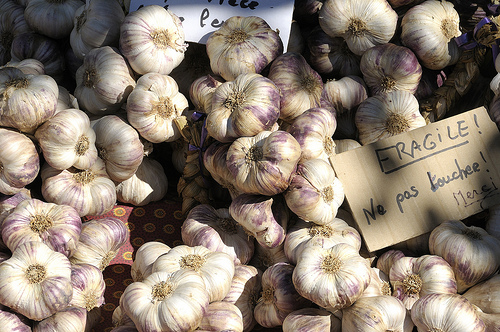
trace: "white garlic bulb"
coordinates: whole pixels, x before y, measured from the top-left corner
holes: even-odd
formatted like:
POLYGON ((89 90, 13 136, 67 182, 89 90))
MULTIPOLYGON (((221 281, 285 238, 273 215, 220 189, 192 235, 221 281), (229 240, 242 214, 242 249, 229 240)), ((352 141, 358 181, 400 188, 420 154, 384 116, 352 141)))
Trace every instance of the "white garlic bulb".
POLYGON ((142 244, 135 252, 135 256, 131 268, 131 276, 134 281, 142 281, 152 273, 152 267, 157 258, 161 255, 168 252, 170 250, 170 246, 158 241, 149 241, 142 244))
POLYGON ((106 287, 102 271, 96 266, 88 264, 72 264, 72 271, 71 276, 73 288, 73 295, 70 304, 72 306, 83 308, 89 311, 104 304, 105 302, 104 292, 106 287))
POLYGON ((461 51, 454 39, 462 34, 460 27, 460 17, 452 2, 448 1, 427 0, 422 3, 412 6, 404 15, 401 22, 401 40, 404 45, 412 50, 417 55, 423 66, 433 70, 440 70, 447 66, 455 64, 458 61, 461 51))
POLYGON ((225 301, 210 302, 207 308, 200 324, 197 330, 206 331, 220 331, 243 332, 243 323, 242 314, 236 305, 225 301))
POLYGON ((352 305, 361 296, 363 292, 368 286, 370 282, 371 274, 369 263, 360 255, 358 250, 350 245, 345 243, 339 243, 330 248, 323 248, 320 246, 310 246, 305 248, 299 257, 293 273, 293 283, 298 292, 304 297, 310 300, 319 306, 328 310, 334 312, 352 305))
MULTIPOLYGON (((37 322, 34 322, 32 332, 60 331, 84 331, 87 327, 87 311, 83 308, 78 307, 74 306, 70 306, 58 311, 53 315, 42 320, 37 322)), ((11 330, 14 331, 18 330, 11 330)))
POLYGON ((23 317, 19 314, 7 311, 0 310, 0 324, 5 331, 26 332, 32 332, 32 328, 28 322, 25 322, 23 317))
POLYGON ((473 304, 481 309, 485 313, 500 314, 500 274, 497 273, 490 278, 471 287, 464 293, 462 295, 473 304))
POLYGON ((411 316, 412 320, 419 331, 433 331, 452 332, 456 331, 471 332, 481 332, 485 331, 485 325, 478 316, 474 307, 469 301, 459 294, 451 294, 431 293, 422 297, 415 303, 411 309, 411 316))
POLYGON ((37 241, 24 242, 16 248, 9 259, 4 261, 0 265, 0 303, 9 307, 30 319, 40 321, 67 307, 72 297, 73 287, 71 283, 71 263, 65 255, 54 251, 45 244, 37 241))
POLYGON ((395 33, 398 19, 398 15, 386 0, 365 1, 347 0, 326 0, 319 12, 319 24, 324 31, 331 37, 343 37, 346 41, 349 48, 355 55, 361 55, 368 49, 373 46, 386 43, 392 38, 395 33))
POLYGON ((390 282, 388 275, 379 269, 375 267, 371 267, 371 278, 369 286, 366 288, 361 297, 381 296, 392 295, 392 290, 390 282))
POLYGON ((171 76, 151 72, 145 74, 138 79, 136 85, 127 99, 126 111, 129 123, 139 132, 141 136, 153 143, 169 142, 177 140, 181 137, 180 128, 176 125, 175 120, 182 116, 183 112, 188 108, 188 100, 179 90, 177 83, 171 76))
POLYGON ((94 131, 90 125, 90 120, 87 114, 78 109, 69 108, 71 109, 62 110, 37 128, 35 135, 42 150, 45 161, 55 169, 64 170, 73 167, 80 169, 86 169, 92 166, 97 158, 97 149, 95 145, 96 136, 94 131))
POLYGON ((311 307, 312 308, 304 308, 296 310, 290 313, 285 319, 282 326, 283 332, 307 332, 305 331, 314 332, 341 332, 342 330, 341 320, 330 312, 324 309, 311 307))
POLYGON ((405 255, 401 250, 397 249, 390 249, 385 251, 377 258, 376 265, 377 268, 387 275, 389 275, 391 269, 394 262, 403 257, 405 257, 405 255))
POLYGON ((232 16, 225 20, 219 28, 210 34, 206 42, 206 48, 212 70, 215 74, 220 76, 227 81, 235 80, 240 74, 259 73, 279 55, 283 53, 283 44, 278 32, 274 31, 264 19, 256 16, 232 16))
POLYGON ((126 58, 135 72, 141 75, 151 72, 167 75, 182 62, 184 58, 184 54, 187 49, 188 45, 185 41, 184 29, 178 16, 171 11, 159 5, 148 5, 127 14, 122 22, 120 27, 119 48, 124 57, 126 58))
POLYGON ((399 90, 369 97, 360 104, 355 115, 355 123, 359 131, 359 140, 362 145, 372 143, 384 138, 394 136, 427 125, 426 121, 420 112, 419 103, 416 97, 408 91, 399 90))

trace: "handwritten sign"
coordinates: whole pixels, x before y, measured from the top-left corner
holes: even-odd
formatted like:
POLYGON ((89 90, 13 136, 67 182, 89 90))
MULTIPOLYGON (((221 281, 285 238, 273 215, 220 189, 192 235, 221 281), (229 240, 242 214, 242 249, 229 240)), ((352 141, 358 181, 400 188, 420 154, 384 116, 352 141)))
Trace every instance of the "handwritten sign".
POLYGON ((485 108, 481 107, 428 125, 417 129, 339 154, 333 158, 334 166, 337 176, 343 184, 348 204, 369 251, 375 251, 428 232, 445 220, 454 219, 462 220, 493 205, 500 204, 500 134, 496 125, 490 118, 485 108))
POLYGON ((257 16, 265 20, 273 30, 278 31, 286 51, 290 33, 294 4, 294 0, 194 0, 190 1, 186 0, 130 0, 129 12, 134 11, 143 6, 150 5, 156 5, 165 6, 180 18, 185 32, 186 41, 195 42, 204 44, 211 33, 219 28, 227 18, 234 16, 257 16))

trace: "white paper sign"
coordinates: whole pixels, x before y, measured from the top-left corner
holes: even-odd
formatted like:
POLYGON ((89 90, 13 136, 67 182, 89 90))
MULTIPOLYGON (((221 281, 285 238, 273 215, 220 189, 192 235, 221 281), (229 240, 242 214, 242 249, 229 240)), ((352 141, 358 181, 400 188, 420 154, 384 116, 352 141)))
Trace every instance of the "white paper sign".
POLYGON ((290 33, 294 4, 294 0, 131 0, 129 12, 135 11, 142 6, 153 5, 168 6, 168 9, 181 18, 186 37, 186 41, 205 44, 210 34, 221 26, 225 19, 234 16, 257 16, 265 20, 273 30, 278 31, 283 43, 284 48, 286 52, 290 33))

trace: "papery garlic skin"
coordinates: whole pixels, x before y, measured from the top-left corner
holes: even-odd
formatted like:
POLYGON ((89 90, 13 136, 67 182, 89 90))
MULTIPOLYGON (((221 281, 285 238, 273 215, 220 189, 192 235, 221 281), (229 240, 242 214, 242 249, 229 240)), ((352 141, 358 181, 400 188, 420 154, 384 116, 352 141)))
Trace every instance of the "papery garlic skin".
POLYGON ((105 299, 104 295, 106 286, 102 271, 96 266, 88 264, 72 264, 71 280, 73 287, 73 295, 70 304, 72 306, 79 307, 90 311, 95 308, 101 306, 105 303, 105 299))
POLYGON ((280 90, 281 95, 280 106, 280 114, 279 118, 287 122, 291 122, 308 109, 320 106, 320 99, 323 87, 322 77, 311 67, 302 54, 291 52, 287 52, 277 57, 272 63, 267 77, 273 81, 280 90))
POLYGON ((193 81, 189 89, 189 98, 192 103, 197 111, 204 113, 209 113, 212 107, 212 98, 213 94, 218 86, 225 82, 224 79, 217 76, 208 74, 200 77, 193 81))
POLYGON ((42 166, 41 173, 42 184, 41 187, 43 197, 48 202, 63 205, 69 205, 76 209, 81 217, 88 215, 101 215, 111 210, 116 202, 116 188, 114 183, 109 177, 102 159, 98 158, 94 164, 89 169, 79 170, 73 167, 65 170, 56 170, 47 163, 42 166))
POLYGON ((391 269, 394 262, 403 257, 405 257, 405 255, 401 250, 397 249, 391 249, 384 251, 377 259, 376 264, 376 268, 380 269, 381 271, 387 275, 389 275, 391 269))
POLYGON ((258 194, 270 196, 279 194, 283 192, 288 188, 291 178, 295 171, 301 155, 301 150, 300 145, 294 137, 289 133, 282 130, 275 131, 262 131, 252 137, 241 137, 235 140, 228 149, 226 160, 229 169, 234 178, 235 187, 242 192, 250 194, 258 194))
POLYGON ((497 273, 490 278, 473 286, 466 291, 462 295, 474 305, 480 308, 484 313, 490 314, 500 314, 500 274, 497 273))
POLYGON ((223 301, 231 303, 238 307, 242 315, 243 331, 247 332, 252 330, 257 323, 254 316, 254 309, 258 299, 262 287, 261 280, 263 272, 252 265, 247 265, 243 264, 241 265, 235 265, 235 272, 231 284, 231 286, 223 301))
POLYGON ((2 126, 14 128, 27 133, 34 133, 37 127, 54 115, 56 110, 58 95, 58 86, 56 81, 50 75, 26 75, 20 69, 13 67, 4 67, 0 69, 0 93, 3 97, 0 100, 0 125, 2 126))
POLYGON ((92 166, 98 156, 95 144, 96 136, 94 131, 90 125, 90 120, 87 114, 80 110, 71 108, 59 112, 40 126, 35 130, 35 135, 42 150, 45 161, 50 164, 53 168, 61 170, 67 169, 73 166, 79 169, 86 169, 92 166))
POLYGON ((342 332, 373 331, 404 331, 405 320, 407 311, 403 303, 398 299, 389 295, 380 295, 372 297, 363 297, 359 299, 352 305, 344 309, 342 315, 342 332))
POLYGON ((273 265, 266 269, 262 276, 262 295, 259 299, 254 309, 255 320, 262 326, 269 328, 283 325, 284 320, 288 314, 295 310, 311 306, 310 301, 300 295, 295 288, 292 282, 292 277, 294 266, 288 263, 281 262, 273 265))
POLYGON ((32 332, 60 331, 73 331, 77 332, 81 331, 83 332, 87 327, 87 312, 84 308, 69 306, 57 312, 53 315, 41 321, 34 323, 32 332))
POLYGON ((209 304, 209 295, 202 277, 193 270, 184 269, 172 273, 164 272, 155 272, 141 282, 135 282, 126 287, 120 301, 120 305, 125 313, 133 320, 139 332, 170 332, 193 331, 198 327, 209 304))
POLYGON ((319 24, 324 31, 331 37, 343 37, 346 41, 349 48, 355 55, 361 55, 368 49, 376 45, 387 43, 394 35, 397 27, 398 15, 386 0, 379 0, 366 2, 337 0, 326 0, 319 13, 319 24))
POLYGON ((338 211, 343 202, 345 197, 343 185, 336 176, 331 164, 321 159, 311 159, 298 163, 296 172, 292 177, 289 185, 284 194, 285 199, 288 207, 303 220, 323 225, 335 218, 338 211))
POLYGON ((258 74, 279 55, 283 53, 283 44, 279 34, 270 27, 266 21, 259 17, 255 16, 232 16, 224 21, 222 25, 209 36, 206 42, 206 48, 212 70, 216 74, 221 76, 227 81, 231 81, 241 74, 256 73, 258 74))
POLYGON ((371 273, 369 263, 360 255, 358 250, 348 244, 340 243, 332 247, 327 249, 317 246, 310 246, 305 248, 299 257, 293 273, 293 283, 298 292, 304 297, 310 300, 319 306, 333 313, 351 305, 359 298, 370 283, 371 273))
POLYGON ((152 268, 152 272, 167 272, 171 273, 180 270, 192 270, 199 274, 202 278, 209 294, 210 302, 219 301, 225 297, 231 286, 231 281, 234 275, 235 265, 233 259, 230 255, 223 252, 218 252, 212 251, 202 246, 197 246, 179 245, 174 247, 168 252, 158 257, 152 268))
POLYGON ((218 86, 213 93, 211 110, 208 112, 206 120, 206 128, 209 135, 221 142, 231 142, 240 137, 252 137, 263 131, 271 130, 273 126, 278 120, 280 113, 280 93, 278 87, 268 78, 256 73, 238 75, 234 80, 225 82, 218 86))
POLYGON ((171 248, 167 245, 161 242, 155 241, 148 241, 143 244, 136 250, 134 259, 131 266, 131 276, 134 281, 142 281, 152 273, 152 267, 156 259, 161 255, 168 252, 171 248))
POLYGON ((291 312, 285 319, 282 326, 283 332, 342 332, 341 320, 325 309, 317 308, 303 308, 291 312))
POLYGON ((359 251, 361 247, 361 236, 357 230, 349 225, 343 220, 338 218, 334 218, 322 225, 310 222, 307 222, 302 219, 298 218, 287 231, 286 238, 284 244, 284 250, 289 262, 295 265, 304 248, 317 245, 325 248, 329 248, 339 243, 346 243, 351 245, 359 251))
POLYGON ((389 276, 390 281, 393 291, 392 295, 402 301, 406 308, 410 310, 416 301, 420 298, 426 295, 435 293, 444 294, 455 294, 457 291, 457 284, 454 273, 451 267, 442 257, 435 255, 425 255, 418 257, 403 257, 395 261, 390 269, 389 276))
POLYGON ((472 332, 480 332, 485 331, 485 325, 478 317, 474 308, 471 303, 462 296, 458 294, 447 294, 431 293, 420 298, 413 306, 411 310, 411 317, 419 332, 422 331, 436 331, 451 332, 455 331, 472 332))
POLYGON ((71 263, 65 255, 54 251, 42 242, 33 241, 23 243, 16 248, 9 259, 0 264, 0 303, 7 306, 32 320, 40 321, 67 307, 72 297, 73 288, 71 282, 71 263))
POLYGON ((177 140, 181 137, 180 130, 175 123, 175 120, 180 117, 189 106, 187 98, 181 93, 175 80, 170 76, 157 73, 146 73, 137 80, 137 83, 127 99, 126 111, 129 123, 139 132, 141 136, 153 143, 170 142, 177 140))
POLYGON ((8 311, 0 310, 0 324, 4 330, 11 332, 32 332, 32 331, 31 327, 24 322, 19 318, 19 316, 14 313, 8 311))
POLYGON ((433 70, 440 70, 447 66, 455 64, 458 61, 461 51, 454 39, 462 34, 460 28, 460 17, 452 2, 446 1, 427 0, 422 3, 411 7, 404 15, 401 22, 401 40, 404 45, 409 48, 417 55, 423 66, 433 70))
POLYGON ((133 12, 128 13, 125 17, 120 27, 119 48, 121 52, 128 61, 133 70, 139 75, 143 75, 149 72, 159 73, 167 75, 171 73, 173 69, 181 63, 188 45, 185 41, 184 29, 180 20, 173 12, 158 5, 147 5, 133 12))
POLYGON ((82 230, 75 254, 70 259, 72 264, 88 264, 93 265, 103 271, 116 256, 121 246, 124 245, 129 238, 129 231, 124 222, 119 219, 111 217, 106 217, 98 219, 93 219, 82 224, 82 230))
POLYGON ((24 74, 41 75, 45 74, 45 70, 44 65, 41 61, 31 58, 27 58, 29 59, 25 59, 18 61, 10 61, 4 65, 7 67, 14 67, 20 69, 24 74))
POLYGON ((365 51, 361 57, 360 64, 360 69, 363 74, 364 81, 370 89, 373 94, 385 93, 395 90, 404 90, 414 94, 418 87, 422 74, 422 68, 415 54, 409 48, 391 43, 385 43, 387 44, 377 45, 365 51))
POLYGON ((488 234, 483 228, 475 226, 466 226, 462 221, 456 220, 447 220, 438 225, 431 233, 429 239, 429 249, 431 253, 443 257, 451 266, 455 274, 457 285, 457 290, 460 294, 476 284, 489 278, 497 271, 500 266, 500 240, 488 234))
POLYGON ((252 265, 263 271, 275 264, 279 262, 283 262, 290 263, 290 262, 286 255, 284 251, 284 243, 273 248, 270 248, 261 244, 257 242, 254 255, 249 263, 252 265))
POLYGON ((197 330, 208 331, 220 331, 243 332, 243 324, 242 315, 238 307, 232 303, 221 301, 216 301, 209 304, 200 324, 197 330))
POLYGON ((81 233, 82 222, 78 213, 74 208, 70 206, 44 202, 38 199, 26 199, 18 204, 14 210, 7 216, 3 222, 1 232, 3 241, 12 252, 22 243, 32 241, 38 241, 43 242, 53 250, 62 253, 69 258, 74 252, 81 233))
POLYGON ((2 148, 0 152, 0 193, 7 195, 13 195, 21 191, 27 185, 33 182, 39 173, 40 167, 40 158, 36 147, 32 140, 25 135, 16 131, 4 128, 0 128, 0 144, 2 148))
POLYGON ((371 267, 371 280, 369 286, 366 288, 361 297, 382 296, 392 296, 392 290, 389 277, 386 273, 375 267, 371 267))
POLYGON ((201 245, 213 251, 220 251, 229 254, 233 259, 235 264, 247 264, 253 255, 254 251, 254 239, 248 236, 244 229, 231 216, 228 208, 221 208, 217 209, 207 204, 201 204, 192 208, 189 212, 181 227, 181 235, 183 243, 192 246, 196 246, 201 245))
POLYGON ((419 103, 416 97, 408 91, 399 90, 369 97, 360 104, 355 115, 355 124, 359 131, 359 141, 363 145, 375 142, 381 139, 397 135, 427 125, 426 121, 420 112, 419 103))

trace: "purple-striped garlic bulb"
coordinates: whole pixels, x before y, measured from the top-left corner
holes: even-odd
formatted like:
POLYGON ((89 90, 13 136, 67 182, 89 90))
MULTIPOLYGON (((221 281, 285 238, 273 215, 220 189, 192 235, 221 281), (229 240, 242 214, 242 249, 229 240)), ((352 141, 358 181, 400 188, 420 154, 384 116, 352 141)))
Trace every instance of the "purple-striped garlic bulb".
POLYGON ((128 13, 123 20, 120 26, 119 47, 120 51, 130 64, 132 68, 137 74, 142 75, 151 72, 167 75, 183 61, 188 45, 185 41, 184 29, 181 20, 171 11, 159 5, 147 5, 135 11, 128 13))
POLYGON ((22 315, 12 312, 5 310, 0 310, 0 324, 5 331, 16 332, 32 332, 32 327, 21 319, 22 315))
POLYGON ((134 281, 142 281, 152 273, 152 268, 154 263, 159 256, 163 254, 168 252, 171 248, 163 242, 153 241, 149 241, 142 244, 135 252, 135 256, 131 268, 131 276, 134 281))
POLYGON ((82 230, 76 251, 70 259, 72 264, 88 264, 93 265, 103 271, 116 256, 119 250, 129 239, 129 231, 124 222, 119 219, 111 217, 105 217, 98 219, 93 219, 82 224, 82 230))
POLYGON ((214 301, 209 304, 207 308, 200 324, 197 330, 206 331, 222 331, 243 332, 243 323, 242 314, 238 307, 233 303, 222 301, 214 301))
POLYGON ((332 313, 322 308, 309 307, 296 310, 287 315, 282 325, 283 332, 311 331, 314 332, 342 332, 342 327, 341 320, 332 313))
MULTIPOLYGON (((37 322, 34 322, 32 332, 58 331, 84 331, 90 325, 87 325, 87 311, 83 308, 78 307, 74 306, 69 306, 57 312, 53 315, 42 320, 37 322)), ((13 332, 17 332, 17 330, 13 330, 13 332)))
POLYGON ((227 81, 235 80, 239 75, 244 74, 259 73, 279 55, 283 53, 283 43, 277 31, 273 30, 265 20, 256 16, 232 16, 224 21, 222 25, 210 35, 206 41, 206 48, 212 70, 215 74, 220 76, 227 81))
POLYGON ((71 264, 68 258, 63 254, 55 251, 42 242, 30 241, 20 245, 12 252, 12 257, 0 264, 0 303, 8 307, 32 320, 39 321, 44 319, 67 307, 71 300, 73 292, 73 287, 71 283, 71 264))
POLYGON ((213 93, 211 110, 207 113, 206 124, 206 128, 209 135, 221 142, 231 142, 240 137, 252 137, 263 131, 271 130, 278 119, 280 114, 280 91, 276 85, 268 78, 256 73, 250 73, 246 74, 241 74, 232 81, 228 81, 221 84, 217 87, 213 93))
POLYGON ((280 113, 279 118, 289 123, 308 109, 320 106, 320 99, 323 87, 323 83, 322 78, 319 73, 315 71, 301 54, 292 52, 287 52, 280 55, 272 62, 267 77, 273 81, 279 89, 281 97, 280 104, 280 113))
POLYGON ((75 251, 80 236, 82 225, 81 219, 77 211, 71 206, 44 202, 38 199, 33 198, 24 200, 18 204, 12 212, 7 216, 3 222, 1 232, 3 241, 8 248, 13 251, 21 244, 26 242, 33 241, 43 242, 53 250, 61 253, 70 258, 75 251))
POLYGON ((94 265, 84 263, 82 264, 72 264, 72 270, 71 277, 73 288, 73 294, 70 306, 79 307, 90 311, 95 308, 102 306, 105 302, 104 292, 106 287, 102 271, 94 265))

